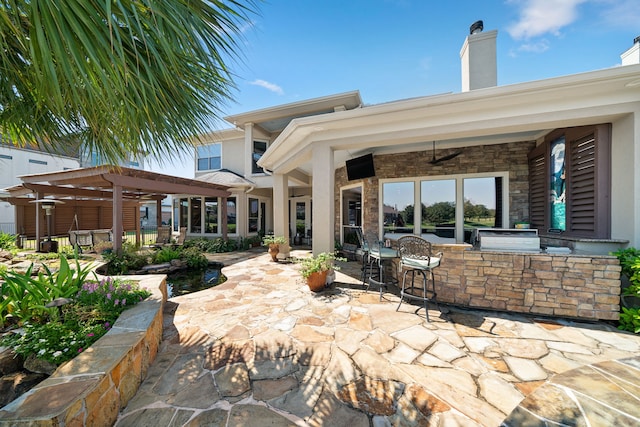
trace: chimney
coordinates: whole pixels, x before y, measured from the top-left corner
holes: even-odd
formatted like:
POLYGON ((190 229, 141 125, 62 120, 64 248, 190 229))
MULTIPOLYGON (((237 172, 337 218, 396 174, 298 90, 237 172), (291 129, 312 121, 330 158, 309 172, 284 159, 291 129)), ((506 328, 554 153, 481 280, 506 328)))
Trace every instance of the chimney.
POLYGON ((633 46, 625 52, 621 54, 622 65, 640 64, 640 35, 633 40, 633 46))
POLYGON ((497 30, 492 30, 483 34, 483 21, 477 21, 470 26, 470 33, 465 40, 460 53, 462 69, 462 91, 465 92, 471 90, 489 87, 493 87, 497 85, 497 71, 496 46, 497 30))

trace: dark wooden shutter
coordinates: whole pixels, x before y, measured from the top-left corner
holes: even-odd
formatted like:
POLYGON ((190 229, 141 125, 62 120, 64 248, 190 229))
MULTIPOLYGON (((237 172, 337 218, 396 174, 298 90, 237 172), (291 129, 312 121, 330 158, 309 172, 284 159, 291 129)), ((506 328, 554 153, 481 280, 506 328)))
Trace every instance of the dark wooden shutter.
POLYGON ((566 229, 561 235, 599 239, 611 238, 611 203, 610 199, 611 187, 611 124, 601 124, 599 125, 558 129, 547 135, 543 144, 536 147, 528 154, 529 168, 529 208, 531 225, 543 234, 549 230, 549 157, 549 147, 552 141, 564 135, 566 143, 565 169, 566 173, 566 229))
POLYGON ((546 223, 547 199, 547 176, 546 145, 544 144, 535 148, 529 155, 529 214, 529 220, 532 228, 536 228, 541 232, 546 231, 547 227, 546 223))
POLYGON ((567 230, 576 235, 593 236, 596 230, 596 145, 595 131, 587 135, 568 142, 570 159, 568 166, 567 183, 567 230))

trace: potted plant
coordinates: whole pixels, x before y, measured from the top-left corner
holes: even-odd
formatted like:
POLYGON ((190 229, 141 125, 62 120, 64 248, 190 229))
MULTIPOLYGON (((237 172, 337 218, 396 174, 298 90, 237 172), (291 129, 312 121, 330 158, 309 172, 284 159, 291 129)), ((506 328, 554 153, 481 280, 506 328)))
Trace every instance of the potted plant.
POLYGON ((329 271, 333 270, 337 271, 341 268, 333 263, 336 260, 343 260, 343 258, 338 258, 332 253, 323 252, 317 255, 306 258, 301 258, 296 261, 301 265, 300 271, 311 291, 318 292, 324 289, 329 271))
POLYGON ((269 247, 268 251, 272 258, 272 262, 278 262, 277 256, 279 252, 279 244, 284 244, 287 242, 283 236, 267 235, 263 237, 262 242, 263 246, 267 246, 269 247))

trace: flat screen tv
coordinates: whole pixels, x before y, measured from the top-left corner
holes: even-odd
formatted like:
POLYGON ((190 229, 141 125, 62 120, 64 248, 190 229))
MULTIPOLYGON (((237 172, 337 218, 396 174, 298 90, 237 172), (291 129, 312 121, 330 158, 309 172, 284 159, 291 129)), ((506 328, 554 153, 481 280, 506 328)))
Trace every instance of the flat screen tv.
POLYGON ((366 178, 370 177, 375 176, 375 171, 373 159, 373 154, 368 154, 366 155, 352 159, 346 161, 346 168, 347 172, 348 180, 353 180, 366 178))

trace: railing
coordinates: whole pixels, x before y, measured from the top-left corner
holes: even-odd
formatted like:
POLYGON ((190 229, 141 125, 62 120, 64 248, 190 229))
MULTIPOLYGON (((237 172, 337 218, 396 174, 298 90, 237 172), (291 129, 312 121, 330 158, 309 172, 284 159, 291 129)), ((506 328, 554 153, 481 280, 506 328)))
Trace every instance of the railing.
MULTIPOLYGON (((147 226, 142 228, 141 229, 141 245, 143 246, 152 244, 156 242, 157 234, 157 227, 153 226, 147 226)), ((36 239, 20 235, 16 239, 16 243, 18 247, 24 250, 37 250, 37 244, 36 239)), ((58 248, 60 250, 72 247, 68 236, 52 236, 51 240, 58 242, 58 248)), ((136 244, 136 235, 135 231, 129 231, 124 233, 123 238, 123 242, 128 242, 132 244, 136 244)), ((42 240, 49 240, 45 235, 42 240)))

